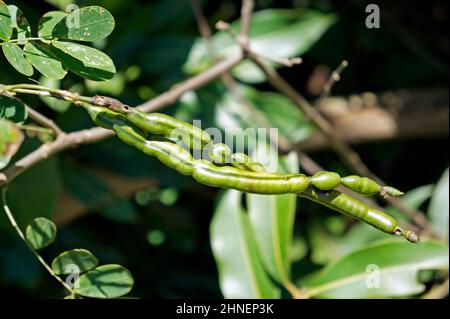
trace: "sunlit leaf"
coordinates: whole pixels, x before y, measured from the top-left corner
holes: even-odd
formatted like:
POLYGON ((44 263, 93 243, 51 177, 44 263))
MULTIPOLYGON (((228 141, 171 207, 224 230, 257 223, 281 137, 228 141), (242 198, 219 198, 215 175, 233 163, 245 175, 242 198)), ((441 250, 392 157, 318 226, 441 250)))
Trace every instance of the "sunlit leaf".
POLYGON ((80 41, 95 41, 103 39, 109 35, 113 31, 115 24, 113 16, 104 8, 97 6, 88 6, 73 11, 55 25, 52 34, 55 38, 75 40, 80 41))
POLYGON ((75 43, 57 41, 53 41, 51 52, 55 54, 71 71, 80 76, 93 81, 100 81, 109 79, 113 77, 116 71, 113 61, 108 56, 102 52, 93 48, 75 43))
POLYGON ((242 193, 233 190, 229 190, 224 192, 218 204, 210 227, 211 241, 211 245, 219 273, 219 280, 221 291, 225 298, 276 298, 280 296, 280 291, 271 281, 263 266, 258 253, 254 235, 252 231, 248 216, 241 205, 242 193))
POLYGON ((31 36, 31 29, 29 24, 26 18, 23 13, 19 8, 14 5, 8 5, 8 8, 10 13, 13 30, 15 29, 17 38, 19 41, 16 43, 21 44, 25 44, 27 40, 24 40, 27 38, 31 36))
POLYGON ((246 85, 239 85, 238 88, 246 99, 252 103, 249 105, 244 103, 233 94, 229 92, 225 93, 218 105, 220 108, 216 122, 219 127, 232 127, 237 126, 244 129, 250 127, 257 129, 260 128, 276 128, 278 133, 279 137, 294 143, 299 142, 307 138, 311 133, 313 129, 309 122, 298 108, 290 99, 280 94, 272 92, 262 92, 246 85), (230 120, 222 121, 225 116, 230 120))
POLYGON ((8 7, 4 2, 0 0, 0 39, 6 41, 10 39, 13 31, 12 26, 11 18, 8 7))
POLYGON ((447 168, 437 184, 433 194, 428 213, 435 230, 442 238, 448 239, 449 227, 449 169, 447 168))
POLYGON ((113 264, 96 267, 95 269, 91 270, 80 276, 78 280, 74 283, 76 288, 74 290, 76 294, 86 297, 97 298, 115 298, 120 297, 126 294, 131 290, 134 283, 133 277, 127 269, 122 266, 113 264))
POLYGON ((301 281, 300 285, 306 289, 310 296, 322 298, 364 298, 399 297, 415 295, 424 291, 425 286, 418 281, 418 271, 425 269, 448 269, 449 257, 449 247, 442 243, 431 241, 425 241, 418 244, 412 244, 403 240, 382 240, 353 252, 327 265, 324 269, 301 281))
POLYGON ((24 48, 24 52, 27 59, 39 72, 48 77, 54 79, 62 79, 67 73, 66 68, 49 50, 47 45, 41 44, 37 44, 27 43, 24 48))
POLYGON ((43 217, 38 217, 31 222, 26 229, 26 238, 29 243, 36 249, 41 249, 47 246, 53 242, 56 236, 57 231, 56 226, 53 222, 43 217))
MULTIPOLYGON (((305 10, 268 9, 256 12, 252 15, 250 30, 250 44, 253 51, 266 56, 281 58, 287 58, 303 54, 311 48, 319 39, 322 35, 336 20, 336 16, 332 14, 325 14, 317 11, 305 10)), ((201 38, 194 46, 191 51, 187 62, 184 67, 190 73, 195 73, 200 71, 207 67, 211 62, 206 41, 201 38)), ((212 43, 217 54, 221 57, 229 57, 235 54, 239 51, 239 47, 230 37, 226 32, 219 32, 213 36, 212 43)), ((264 81, 265 77, 257 67, 250 62, 244 61, 233 70, 233 74, 242 80, 252 83, 256 83, 264 81)), ((239 33, 240 23, 240 19, 231 23, 231 29, 235 32, 239 33)))
MULTIPOLYGON (((279 282, 285 284, 290 282, 290 272, 291 258, 290 251, 292 247, 293 227, 295 217, 297 196, 293 194, 279 195, 268 195, 246 194, 248 210, 252 229, 254 232, 256 241, 262 261, 265 267, 273 277, 279 282)), ((298 172, 298 160, 294 153, 291 154, 280 168, 280 172, 289 173, 298 172)))
POLYGON ((56 275, 65 275, 73 273, 76 269, 78 273, 85 272, 92 269, 98 265, 98 260, 92 253, 87 250, 83 249, 74 249, 65 251, 56 257, 52 262, 51 266, 56 275))
POLYGON ((31 76, 33 73, 33 68, 29 61, 24 57, 24 53, 18 45, 14 43, 5 42, 2 46, 3 53, 10 64, 19 72, 27 76, 31 76))
POLYGON ((57 11, 52 11, 45 13, 42 17, 39 22, 38 29, 38 33, 39 37, 47 39, 52 39, 53 37, 53 31, 56 25, 69 14, 65 13, 67 12, 57 11))

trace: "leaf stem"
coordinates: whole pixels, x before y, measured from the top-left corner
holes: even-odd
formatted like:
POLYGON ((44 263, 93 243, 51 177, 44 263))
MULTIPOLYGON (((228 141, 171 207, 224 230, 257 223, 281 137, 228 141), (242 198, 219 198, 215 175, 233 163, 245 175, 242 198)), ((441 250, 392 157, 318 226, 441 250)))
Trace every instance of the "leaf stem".
POLYGON ((33 247, 30 244, 26 239, 22 231, 18 225, 14 217, 11 212, 6 200, 7 187, 3 187, 1 196, 3 204, 3 208, 12 226, 15 230, 19 236, 25 243, 38 260, 50 274, 53 277, 66 289, 70 292, 71 295, 75 295, 75 294, 72 288, 58 276, 54 272, 52 269, 33 247))

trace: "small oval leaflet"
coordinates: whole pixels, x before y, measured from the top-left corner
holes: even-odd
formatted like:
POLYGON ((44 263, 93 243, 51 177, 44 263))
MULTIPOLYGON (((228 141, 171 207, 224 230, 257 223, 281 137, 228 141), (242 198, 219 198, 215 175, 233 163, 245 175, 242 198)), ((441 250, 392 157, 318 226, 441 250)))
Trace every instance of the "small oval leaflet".
POLYGON ((113 77, 116 71, 114 64, 110 57, 100 51, 93 48, 75 43, 56 41, 52 41, 52 46, 50 46, 50 52, 56 55, 56 57, 62 61, 71 71, 80 76, 93 81, 100 81, 110 79, 113 77))
POLYGON ((66 67, 48 50, 48 46, 42 45, 37 44, 27 43, 23 49, 27 60, 41 73, 47 77, 53 79, 62 79, 67 74, 66 67))
POLYGON ((56 225, 51 221, 43 217, 38 217, 31 222, 26 229, 26 239, 34 249, 41 249, 47 246, 53 242, 56 236, 57 230, 56 225))
POLYGON ((75 283, 75 287, 74 292, 79 295, 86 297, 97 298, 116 298, 127 294, 132 288, 134 281, 130 272, 122 266, 115 264, 109 264, 100 266, 81 275, 75 283))
POLYGON ((70 265, 76 265, 78 268, 80 273, 85 272, 92 269, 98 265, 98 260, 92 253, 87 250, 83 249, 73 249, 64 252, 57 256, 53 261, 51 266, 56 275, 67 275, 72 273, 70 265))
POLYGON ((87 41, 91 42, 103 39, 110 35, 115 26, 115 22, 113 16, 104 8, 97 6, 87 6, 74 11, 58 22, 55 26, 52 32, 53 37, 63 39, 67 39, 79 41, 87 41))

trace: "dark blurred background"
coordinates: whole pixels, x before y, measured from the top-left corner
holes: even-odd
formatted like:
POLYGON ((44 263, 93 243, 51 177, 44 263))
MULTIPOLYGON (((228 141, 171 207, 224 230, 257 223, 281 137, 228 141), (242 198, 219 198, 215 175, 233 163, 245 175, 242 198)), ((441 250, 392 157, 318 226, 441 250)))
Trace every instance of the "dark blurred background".
MULTIPOLYGON (((209 244, 209 226, 217 193, 215 189, 193 183, 113 138, 100 143, 69 150, 36 166, 13 183, 10 188, 10 202, 22 225, 36 216, 49 216, 59 224, 57 242, 43 251, 43 256, 50 259, 65 249, 88 248, 104 263, 120 263, 132 271, 136 284, 131 295, 138 297, 221 297, 216 268, 209 244)), ((369 167, 388 183, 405 190, 436 182, 448 165, 448 120, 440 117, 448 117, 448 3, 443 1, 353 1, 257 0, 256 11, 271 8, 306 8, 337 14, 338 20, 303 57, 303 63, 290 69, 280 68, 281 74, 310 100, 317 98, 317 84, 344 59, 349 60, 349 66, 333 89, 333 96, 359 95, 367 91, 378 93, 415 94, 411 99, 420 118, 409 119, 418 132, 381 140, 361 141, 354 146, 369 167), (377 3, 381 10, 381 29, 368 29, 363 25, 366 18, 365 8, 368 3, 377 3), (424 124, 438 128, 421 133, 424 124)), ((71 74, 62 81, 62 87, 80 91, 87 95, 99 93, 116 97, 131 105, 136 105, 153 97, 188 76, 183 72, 183 65, 199 33, 188 1, 178 0, 152 1, 75 1, 79 6, 100 5, 109 10, 116 19, 116 28, 106 42, 94 44, 112 56, 119 73, 119 78, 105 86, 87 82, 71 74)), ((14 297, 60 297, 62 290, 44 271, 11 230, 2 215, 0 229, 0 291, 14 297)), ((23 97, 29 104, 55 120, 64 130, 69 131, 92 126, 84 111, 72 107, 63 112, 50 109, 38 99, 23 97)), ((219 20, 232 21, 239 18, 240 1, 201 1, 210 26, 219 20)), ((22 8, 32 27, 45 12, 64 7, 72 1, 7 1, 22 8)), ((322 166, 343 173, 350 172, 327 147, 310 148, 307 153, 322 166)), ((187 117, 208 116, 207 105, 192 106, 187 103, 178 103, 162 111, 187 117)), ((302 235, 314 214, 329 216, 328 211, 309 209, 310 205, 300 200, 296 231, 302 235)), ((3 60, 0 64, 0 82, 6 84, 27 82, 3 60)), ((16 158, 35 148, 39 143, 36 138, 28 138, 16 158)), ((301 272, 306 273, 317 268, 313 260, 306 258, 302 262, 301 272)), ((203 89, 201 94, 214 96, 216 87, 212 84, 203 89)), ((256 84, 257 89, 264 91, 273 90, 268 84, 256 84)))

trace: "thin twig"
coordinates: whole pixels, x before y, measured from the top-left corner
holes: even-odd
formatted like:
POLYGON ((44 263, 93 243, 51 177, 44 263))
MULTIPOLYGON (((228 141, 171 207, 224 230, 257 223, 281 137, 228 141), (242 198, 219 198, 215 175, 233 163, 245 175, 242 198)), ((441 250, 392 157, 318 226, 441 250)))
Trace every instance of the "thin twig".
MULTIPOLYGON (((250 51, 247 51, 247 56, 257 64, 265 74, 269 82, 279 91, 290 98, 316 126, 328 141, 333 150, 339 155, 343 162, 360 175, 368 177, 376 181, 382 185, 386 185, 382 180, 369 169, 361 159, 359 155, 342 140, 323 116, 299 93, 286 81, 282 78, 274 68, 266 63, 250 51)), ((403 204, 397 199, 390 197, 387 200, 388 202, 410 218, 428 234, 432 234, 431 226, 423 214, 415 210, 410 209, 403 204)))
POLYGON ((340 80, 341 76, 341 74, 346 67, 348 66, 348 61, 344 59, 332 73, 325 85, 324 84, 323 90, 319 98, 319 103, 325 98, 329 96, 331 92, 331 90, 335 83, 340 80))
MULTIPOLYGON (((77 145, 95 143, 114 135, 114 132, 102 128, 96 127, 62 135, 61 137, 52 142, 44 144, 35 150, 13 164, 0 173, 0 187, 9 183, 15 178, 30 167, 39 162, 55 154, 77 145)), ((210 81, 216 78, 240 62, 243 58, 243 54, 238 54, 218 63, 209 69, 175 86, 170 90, 149 101, 138 106, 143 112, 150 112, 164 107, 173 103, 187 91, 194 90, 204 85, 210 81)), ((0 94, 10 95, 10 90, 20 89, 24 87, 19 85, 11 86, 0 86, 0 94)), ((67 91, 53 89, 49 89, 49 92, 54 93, 56 98, 67 100, 67 91)), ((46 89, 45 87, 28 84, 26 88, 37 89, 38 92, 46 89)), ((91 101, 89 97, 83 97, 73 94, 69 99, 78 99, 91 101)))
POLYGON ((52 269, 46 262, 25 238, 24 234, 18 225, 11 212, 7 204, 6 197, 7 187, 2 188, 2 196, 3 208, 12 226, 20 237, 35 256, 38 260, 50 274, 53 277, 66 289, 70 292, 71 295, 74 295, 74 292, 72 288, 58 276, 55 273, 52 269))
POLYGON ((253 11, 254 5, 254 1, 252 0, 243 0, 243 3, 241 9, 241 25, 240 40, 244 43, 248 43, 249 39, 250 28, 251 16, 253 11))
POLYGON ((59 135, 65 134, 64 133, 54 121, 48 118, 35 110, 27 105, 27 111, 30 118, 37 123, 41 125, 49 128, 55 133, 56 137, 61 136, 59 135))
POLYGON ((434 286, 425 294, 420 298, 422 299, 442 299, 448 296, 449 294, 449 278, 447 278, 442 284, 434 286))

